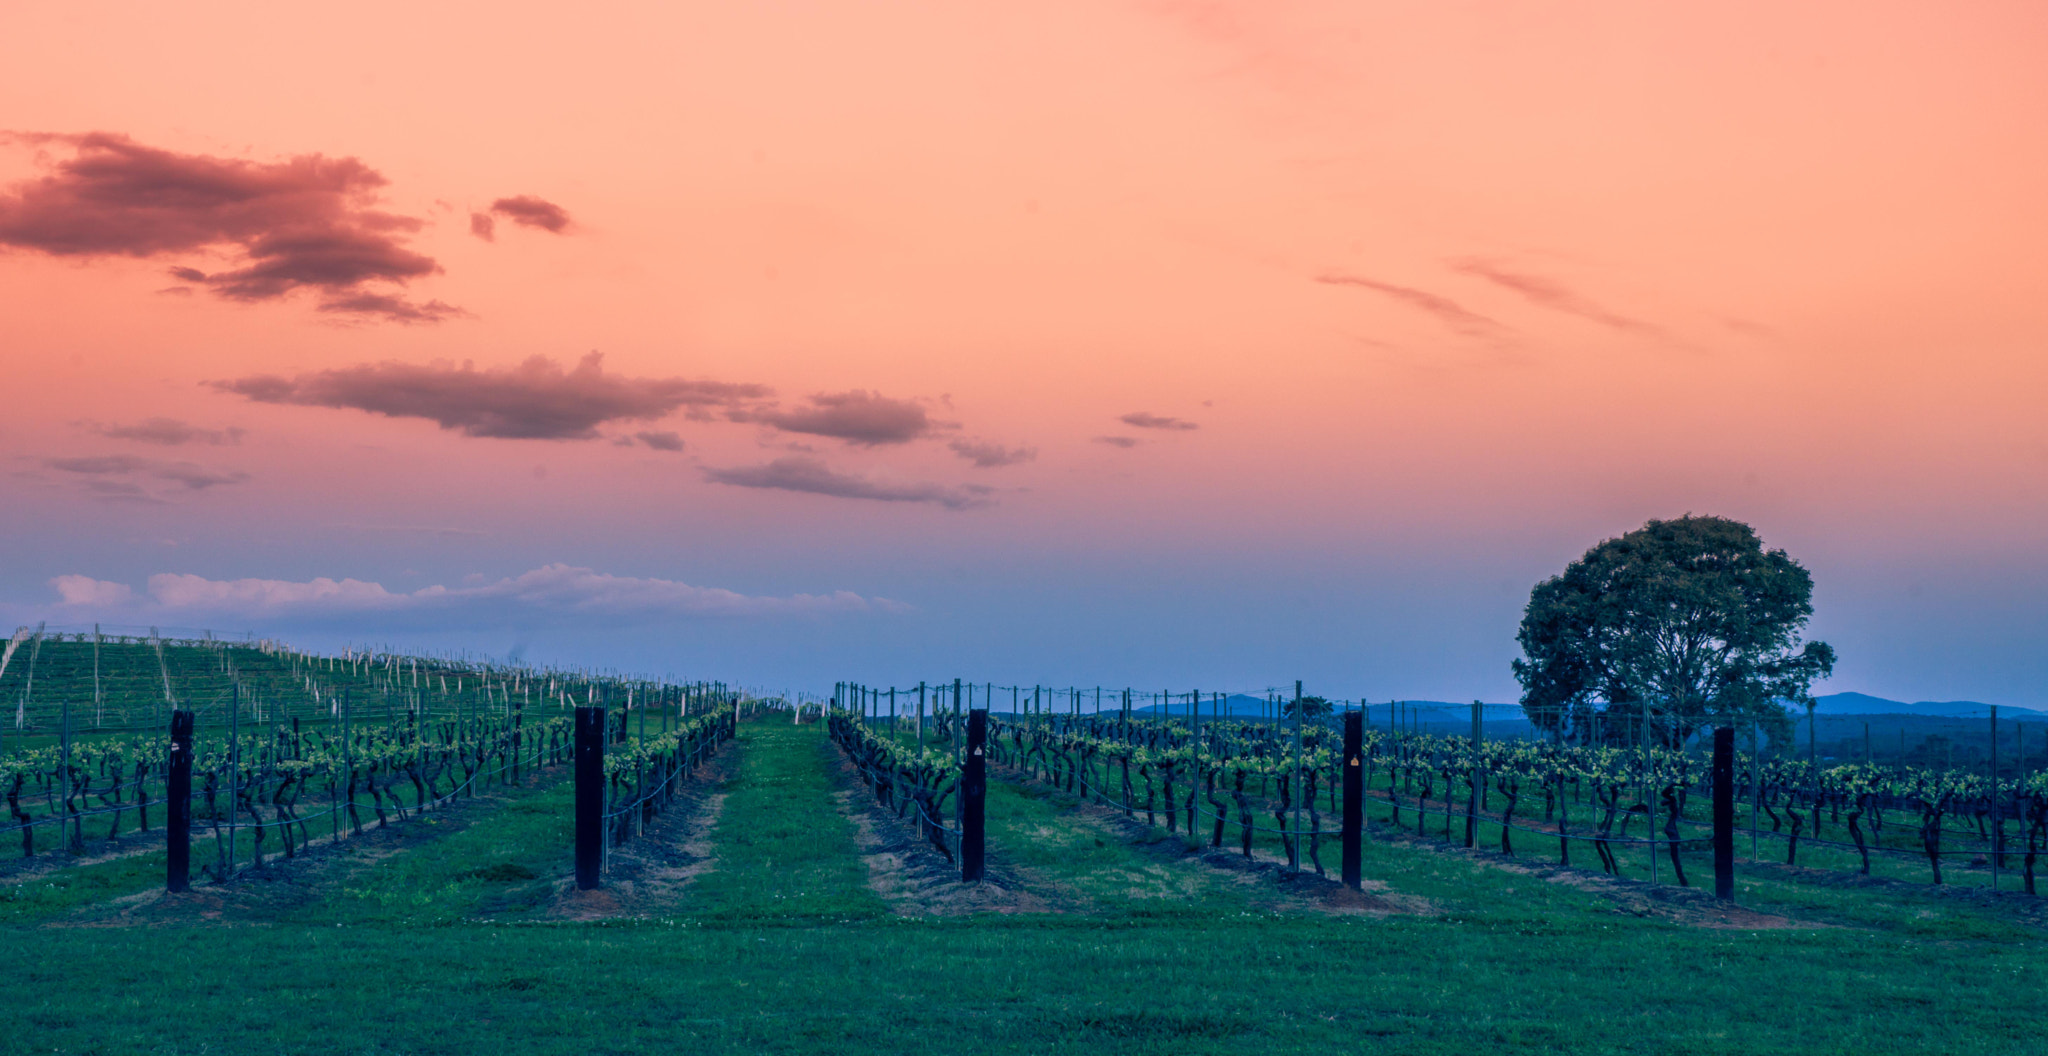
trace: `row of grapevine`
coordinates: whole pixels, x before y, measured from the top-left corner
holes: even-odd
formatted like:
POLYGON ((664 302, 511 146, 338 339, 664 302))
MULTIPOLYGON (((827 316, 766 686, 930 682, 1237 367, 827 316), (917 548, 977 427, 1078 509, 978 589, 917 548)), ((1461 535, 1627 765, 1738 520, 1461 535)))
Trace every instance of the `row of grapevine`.
MULTIPOLYGON (((1080 693, 983 685, 983 703, 1009 696, 1023 705, 991 718, 991 756, 1021 775, 1041 780, 1219 848, 1228 842, 1246 857, 1265 842, 1291 867, 1323 872, 1322 843, 1335 833, 1323 816, 1340 811, 1339 723, 1344 707, 1317 713, 1280 699, 1265 722, 1202 715, 1195 707, 1146 713, 1130 706, 1137 693, 1111 694, 1115 710, 1083 711, 1080 693)), ((1421 835, 1522 854, 1537 840, 1570 865, 1575 845, 1606 872, 1690 884, 1686 863, 1707 852, 1712 778, 1700 747, 1567 743, 1554 739, 1481 737, 1475 709, 1472 735, 1419 732, 1403 721, 1368 728, 1363 735, 1364 790, 1382 823, 1421 835)), ((1953 883, 1959 869, 1997 884, 1998 873, 2016 869, 2022 890, 2035 894, 2038 858, 2048 847, 2048 773, 1989 774, 1934 767, 1857 762, 1823 765, 1774 753, 1737 752, 1730 792, 1746 815, 1749 859, 1904 878, 1953 883)), ((942 789, 960 758, 947 737, 958 708, 974 706, 958 682, 916 687, 899 727, 880 692, 848 683, 840 687, 848 707, 834 734, 860 761, 871 785, 942 789)))
POLYGON ((8 810, 0 825, 0 845, 24 856, 83 853, 163 827, 169 816, 170 715, 195 713, 202 720, 190 756, 190 832, 212 838, 213 848, 194 860, 202 875, 220 882, 276 856, 293 857, 317 841, 335 842, 475 794, 492 784, 521 784, 529 775, 569 759, 572 710, 583 704, 612 705, 617 721, 604 812, 618 840, 638 831, 689 773, 731 736, 733 692, 717 683, 681 684, 454 659, 352 651, 339 657, 303 653, 268 642, 228 642, 206 637, 134 639, 47 635, 20 685, 16 728, 0 753, 0 791, 8 810), (146 682, 150 700, 135 700, 134 679, 119 680, 121 651, 143 649, 155 676, 146 682), (97 650, 97 670, 75 662, 97 650))
POLYGON ((491 662, 474 658, 353 649, 330 655, 299 650, 273 640, 192 637, 24 627, 16 631, 0 656, 1 753, 62 738, 166 729, 170 710, 193 710, 201 727, 230 725, 230 701, 241 707, 241 722, 338 722, 345 701, 352 701, 359 723, 378 716, 393 722, 409 709, 442 712, 522 709, 561 713, 576 705, 660 698, 656 703, 702 703, 727 689, 719 684, 629 677, 620 673, 491 662))
POLYGON ((958 827, 946 824, 950 800, 958 790, 961 768, 954 752, 939 747, 909 744, 879 736, 851 713, 836 709, 827 717, 829 734, 855 768, 861 780, 879 804, 916 825, 919 834, 951 860, 955 859, 960 835, 958 827))
MULTIPOLYGON (((191 816, 196 827, 214 837, 216 853, 201 871, 219 881, 242 867, 262 868, 267 854, 291 857, 323 837, 331 842, 432 809, 494 782, 518 783, 521 774, 561 761, 568 723, 560 717, 529 723, 494 715, 428 720, 413 712, 401 728, 353 728, 349 722, 310 730, 297 725, 241 730, 204 740, 193 754, 191 816)), ((151 829, 151 806, 161 806, 167 795, 169 740, 165 735, 125 734, 64 748, 48 746, 0 757, 0 782, 21 856, 32 857, 40 850, 79 854, 95 844, 151 829)))

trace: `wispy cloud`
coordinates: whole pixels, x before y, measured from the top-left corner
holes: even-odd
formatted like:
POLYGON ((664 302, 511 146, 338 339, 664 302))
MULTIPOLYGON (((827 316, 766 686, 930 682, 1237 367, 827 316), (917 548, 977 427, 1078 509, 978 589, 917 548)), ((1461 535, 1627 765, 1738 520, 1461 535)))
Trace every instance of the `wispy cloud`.
POLYGON ((412 615, 456 622, 521 624, 581 622, 586 619, 720 618, 905 611, 902 603, 845 592, 763 597, 665 579, 618 576, 558 563, 494 581, 453 587, 435 585, 412 591, 393 591, 374 581, 320 577, 305 581, 251 578, 218 580, 192 574, 160 573, 149 577, 145 598, 126 584, 73 574, 49 580, 64 606, 75 609, 206 618, 305 620, 361 615, 392 619, 412 615))
POLYGON ((991 504, 987 496, 992 489, 974 485, 950 486, 928 482, 901 483, 877 481, 865 477, 833 471, 822 460, 794 454, 761 465, 727 468, 705 467, 704 476, 712 482, 744 487, 785 490, 837 497, 894 502, 934 503, 949 509, 968 509, 991 504))
POLYGON ((1463 273, 1477 277, 1509 290, 1542 307, 1578 316, 1621 331, 1657 337, 1668 336, 1663 329, 1647 322, 1614 312, 1579 294, 1554 279, 1507 270, 1494 262, 1477 257, 1452 262, 1452 267, 1463 273))
POLYGON ((251 479, 246 472, 215 469, 187 461, 168 461, 123 455, 48 458, 42 462, 48 469, 87 479, 88 489, 104 496, 118 498, 153 498, 142 482, 153 481, 178 485, 189 491, 201 491, 215 486, 240 483, 251 479))
POLYGON ((88 427, 95 433, 105 437, 164 446, 177 446, 189 444, 200 444, 217 446, 238 444, 246 432, 241 428, 209 429, 194 426, 177 419, 165 417, 152 417, 131 425, 90 423, 88 427))
POLYGON ((656 450, 678 452, 685 450, 685 442, 678 433, 671 431, 642 431, 635 434, 636 438, 645 445, 656 450))
POLYGON ((322 311, 386 318, 402 322, 431 322, 455 314, 447 305, 414 306, 390 290, 366 298, 365 283, 400 287, 443 270, 436 261, 407 244, 424 222, 376 209, 377 193, 389 181, 358 159, 308 154, 270 163, 177 152, 142 145, 124 135, 97 132, 78 135, 14 134, 6 138, 39 146, 69 146, 73 156, 55 163, 47 175, 18 183, 0 197, 0 244, 66 257, 121 256, 150 259, 203 252, 227 253, 236 259, 229 268, 209 273, 185 264, 169 269, 176 279, 206 287, 225 299, 244 302, 275 300, 305 288, 323 295, 322 311))
POLYGON ((257 402, 354 409, 392 417, 422 418, 473 437, 564 440, 596 438, 598 426, 607 422, 658 419, 679 409, 727 406, 770 394, 766 386, 673 378, 633 378, 603 373, 601 353, 591 352, 569 372, 545 356, 535 356, 512 368, 476 370, 471 363, 418 365, 390 361, 322 371, 290 379, 267 374, 207 383, 218 391, 240 395, 257 402))
POLYGON ((1182 431, 1199 429, 1199 424, 1172 417, 1155 415, 1145 412, 1134 412, 1120 416, 1119 420, 1126 424, 1139 428, 1182 431))
POLYGON ((1135 438, 1120 436, 1107 435, 1094 437, 1093 442, 1124 449, 1129 449, 1138 446, 1140 441, 1135 438))
POLYGON ((321 301, 316 310, 322 313, 361 316, 372 316, 403 324, 435 323, 454 318, 473 317, 473 313, 438 300, 414 303, 394 294, 363 292, 321 301))
POLYGON ((456 538, 480 538, 489 534, 480 530, 438 525, 406 525, 343 523, 336 526, 348 530, 391 534, 437 536, 456 538))
POLYGON ((1007 447, 998 443, 957 439, 949 443, 949 448, 958 456, 971 462, 978 468, 994 468, 1018 464, 1035 460, 1037 453, 1037 448, 1027 446, 1007 447))
POLYGON ((1497 321, 1469 310, 1449 298, 1427 291, 1366 278, 1332 273, 1327 273, 1314 279, 1318 283, 1355 287, 1375 292, 1433 315, 1456 331, 1471 336, 1495 335, 1503 328, 1497 321))

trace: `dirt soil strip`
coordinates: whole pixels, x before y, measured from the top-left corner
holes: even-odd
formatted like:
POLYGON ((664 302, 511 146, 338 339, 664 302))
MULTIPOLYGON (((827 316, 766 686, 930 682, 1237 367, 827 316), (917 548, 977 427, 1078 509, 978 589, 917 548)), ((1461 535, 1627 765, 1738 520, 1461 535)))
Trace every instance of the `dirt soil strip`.
MULTIPOLYGON (((1234 822, 1226 830, 1224 848, 1203 847, 1191 852, 1178 834, 1161 838, 1163 828, 1123 814, 1122 810, 1081 796, 1072 816, 1082 823, 1165 861, 1193 860, 1234 874, 1247 884, 1246 895, 1266 908, 1307 910, 1341 914, 1433 914, 1437 909, 1429 900, 1393 892, 1384 882, 1364 878, 1360 892, 1345 887, 1339 880, 1318 875, 1305 865, 1301 872, 1290 872, 1284 858, 1255 848, 1253 858, 1245 858, 1232 842, 1238 832, 1234 822)), ((1045 788, 1042 783, 1030 782, 1019 772, 1003 766, 1003 780, 1045 788)), ((1333 839, 1324 842, 1323 854, 1341 856, 1341 846, 1333 839)))
POLYGON ((826 765, 840 787, 832 796, 835 807, 852 822, 862 858, 868 870, 868 884, 898 916, 944 916, 985 913, 1056 912, 1056 908, 1029 889, 1020 875, 992 852, 986 856, 984 878, 979 883, 962 883, 958 865, 918 835, 914 821, 902 819, 876 802, 871 792, 863 785, 856 769, 828 738, 821 743, 826 765))
POLYGON ((603 886, 587 892, 575 889, 573 875, 556 882, 552 902, 544 916, 559 920, 593 920, 627 918, 658 918, 672 913, 694 878, 716 867, 715 847, 711 838, 727 797, 724 787, 738 769, 742 747, 733 741, 691 775, 673 800, 640 835, 612 849, 602 878, 603 886))
MULTIPOLYGON (((445 839, 488 817, 507 800, 488 794, 451 800, 423 813, 411 811, 403 822, 390 810, 392 820, 380 827, 366 803, 361 811, 366 820, 362 833, 336 844, 320 840, 287 859, 279 851, 267 852, 263 869, 241 868, 230 886, 196 880, 192 890, 174 895, 158 888, 85 907, 47 927, 110 927, 200 923, 239 924, 269 924, 338 890, 351 876, 381 860, 445 839)), ((213 842, 195 830, 192 849, 194 872, 212 860, 213 842)), ((554 767, 535 772, 526 779, 531 787, 567 777, 567 767, 554 767)))
MULTIPOLYGON (((92 835, 93 825, 87 824, 84 854, 75 857, 66 853, 57 839, 55 826, 38 827, 36 831, 36 855, 32 857, 10 857, 0 861, 0 883, 21 883, 57 870, 103 863, 163 850, 166 844, 162 810, 157 802, 151 802, 151 829, 126 831, 111 839, 92 835)), ((0 833, 0 853, 18 853, 20 832, 17 828, 0 833)))

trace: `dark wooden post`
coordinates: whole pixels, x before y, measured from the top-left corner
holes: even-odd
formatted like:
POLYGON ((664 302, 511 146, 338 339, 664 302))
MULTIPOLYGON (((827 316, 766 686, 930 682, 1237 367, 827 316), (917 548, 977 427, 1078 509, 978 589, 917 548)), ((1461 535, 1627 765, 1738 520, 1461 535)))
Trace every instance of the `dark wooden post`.
POLYGON ((1362 846, 1363 808, 1362 741, 1363 716, 1360 711, 1345 712, 1342 761, 1343 807, 1341 835, 1342 843, 1342 879, 1345 886, 1357 890, 1362 887, 1362 846))
POLYGON ((984 875, 985 827, 987 708, 977 708, 968 713, 966 736, 966 756, 959 784, 960 824, 961 840, 960 857, 963 883, 979 881, 984 875))
POLYGON ((1714 732, 1712 771, 1713 790, 1712 803, 1713 844, 1716 898, 1732 900, 1734 889, 1734 791, 1733 787, 1734 731, 1732 727, 1717 727, 1714 732))
POLYGON ((166 892, 188 892, 190 885, 190 820, 192 749, 194 713, 186 710, 174 710, 171 717, 170 746, 167 762, 166 797, 167 820, 166 824, 167 858, 166 892))
POLYGON ((603 846, 604 777, 603 772, 604 742, 609 732, 604 708, 583 706, 575 708, 574 747, 575 817, 575 870, 576 886, 580 891, 599 888, 603 846))

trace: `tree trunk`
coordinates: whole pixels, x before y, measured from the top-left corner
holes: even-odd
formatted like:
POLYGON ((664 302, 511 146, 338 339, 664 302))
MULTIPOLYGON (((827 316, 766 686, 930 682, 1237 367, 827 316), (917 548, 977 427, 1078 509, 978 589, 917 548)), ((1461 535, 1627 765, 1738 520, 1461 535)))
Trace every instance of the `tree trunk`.
POLYGON ((1511 843, 1512 822, 1519 800, 1519 782, 1511 777, 1504 775, 1496 780, 1496 789, 1506 798, 1506 803, 1501 821, 1501 834, 1500 843, 1501 851, 1504 855, 1513 856, 1514 852, 1511 843))
POLYGON ((1212 848, 1220 848, 1226 825, 1228 811, 1226 803, 1218 794, 1217 784, 1218 770, 1210 768, 1205 776, 1205 796, 1215 814, 1211 844, 1212 848))
POLYGON ((1859 821, 1864 813, 1864 805, 1869 797, 1861 796, 1847 817, 1847 827, 1857 847, 1861 860, 1860 874, 1868 876, 1870 872, 1869 852, 1859 821))
POLYGON ((1675 786, 1668 786, 1661 791, 1667 813, 1665 828, 1669 858, 1675 874, 1681 887, 1690 887, 1684 871, 1681 857, 1679 819, 1682 809, 1675 786))

